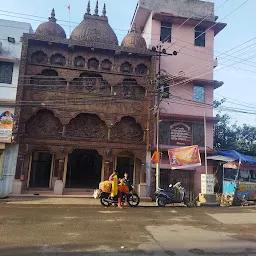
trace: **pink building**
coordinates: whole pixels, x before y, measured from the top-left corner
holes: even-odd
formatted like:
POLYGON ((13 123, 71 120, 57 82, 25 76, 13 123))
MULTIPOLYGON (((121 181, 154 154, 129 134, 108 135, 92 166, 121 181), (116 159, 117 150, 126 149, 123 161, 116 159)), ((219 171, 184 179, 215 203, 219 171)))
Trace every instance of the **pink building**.
MULTIPOLYGON (((200 193, 200 181, 201 173, 205 172, 204 159, 204 113, 206 110, 207 130, 207 146, 209 153, 213 150, 213 125, 216 120, 214 116, 212 107, 214 90, 224 83, 213 80, 213 73, 214 69, 217 65, 217 60, 214 59, 214 37, 227 25, 222 23, 217 22, 217 18, 214 13, 214 3, 197 0, 139 0, 131 23, 136 24, 137 29, 141 29, 142 35, 145 39, 149 48, 161 45, 162 49, 166 49, 167 53, 179 52, 177 56, 165 56, 161 57, 161 69, 165 71, 170 77, 169 81, 163 86, 164 98, 161 103, 160 144, 160 149, 163 154, 160 166, 161 170, 160 183, 162 187, 167 186, 170 182, 182 181, 186 188, 190 191, 191 195, 200 193), (167 154, 167 150, 171 147, 184 146, 188 145, 199 145, 202 159, 202 166, 194 169, 171 171, 167 154), (172 137, 177 129, 183 129, 183 138, 172 137)), ((147 168, 147 185, 151 188, 155 180, 155 173, 150 170, 150 166, 148 163, 147 168)), ((208 169, 209 173, 213 172, 213 167, 208 162, 208 169)), ((155 141, 150 149, 155 150, 155 141)), ((151 165, 152 170, 155 166, 151 165)))

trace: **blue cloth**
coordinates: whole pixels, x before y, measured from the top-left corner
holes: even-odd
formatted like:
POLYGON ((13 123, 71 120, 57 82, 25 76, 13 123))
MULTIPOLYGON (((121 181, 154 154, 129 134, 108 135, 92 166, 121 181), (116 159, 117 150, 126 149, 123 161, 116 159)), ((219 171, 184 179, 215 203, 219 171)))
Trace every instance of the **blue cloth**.
POLYGON ((238 152, 234 150, 229 150, 227 151, 217 151, 217 154, 220 155, 233 158, 239 161, 240 159, 242 163, 245 164, 256 165, 256 158, 254 157, 245 155, 238 152))

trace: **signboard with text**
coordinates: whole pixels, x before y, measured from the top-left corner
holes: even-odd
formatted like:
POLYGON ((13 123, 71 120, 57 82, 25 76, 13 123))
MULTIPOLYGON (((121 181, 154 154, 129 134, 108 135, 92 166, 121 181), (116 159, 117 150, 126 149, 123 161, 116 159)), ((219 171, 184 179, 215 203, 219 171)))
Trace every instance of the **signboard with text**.
POLYGON ((192 129, 191 125, 186 123, 181 122, 177 122, 170 125, 170 145, 177 146, 191 146, 192 144, 192 129))
POLYGON ((204 194, 209 195, 214 194, 214 175, 212 174, 201 174, 201 193, 204 194))
POLYGON ((0 142, 5 143, 11 143, 12 132, 13 124, 13 114, 11 112, 7 111, 6 111, 1 114, 0 115, 0 142))

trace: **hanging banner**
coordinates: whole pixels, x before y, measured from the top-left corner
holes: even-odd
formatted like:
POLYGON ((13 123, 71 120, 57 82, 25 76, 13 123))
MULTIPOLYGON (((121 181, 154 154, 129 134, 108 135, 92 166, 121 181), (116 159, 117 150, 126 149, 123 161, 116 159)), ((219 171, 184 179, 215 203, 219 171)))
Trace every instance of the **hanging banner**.
POLYGON ((170 127, 170 145, 177 146, 190 146, 192 143, 192 128, 190 124, 179 122, 175 123, 173 123, 170 127))
POLYGON ((0 142, 7 143, 11 143, 12 132, 13 126, 13 114, 11 112, 7 111, 1 114, 0 115, 0 142))
POLYGON ((159 163, 159 152, 155 151, 151 159, 151 162, 158 163, 159 163))
POLYGON ((172 169, 181 169, 194 167, 199 166, 201 166, 201 159, 198 146, 187 146, 189 147, 185 147, 169 149, 168 152, 171 168, 172 169))

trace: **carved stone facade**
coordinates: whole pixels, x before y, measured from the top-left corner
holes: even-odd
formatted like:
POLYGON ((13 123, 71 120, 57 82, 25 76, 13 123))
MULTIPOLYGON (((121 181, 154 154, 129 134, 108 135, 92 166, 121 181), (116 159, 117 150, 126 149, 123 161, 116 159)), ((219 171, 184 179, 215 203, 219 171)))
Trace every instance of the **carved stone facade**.
MULTIPOLYGON (((73 34, 73 38, 67 39, 60 37, 44 36, 43 32, 39 34, 24 34, 23 43, 19 84, 17 91, 17 105, 15 115, 14 133, 16 142, 20 144, 19 157, 20 161, 29 161, 30 154, 34 152, 49 152, 54 156, 53 173, 59 179, 65 180, 64 170, 68 162, 68 155, 78 149, 97 151, 102 158, 102 179, 106 178, 115 167, 116 157, 121 156, 128 156, 138 160, 145 165, 148 146, 149 130, 151 121, 150 108, 153 99, 149 96, 152 89, 151 81, 154 74, 154 65, 152 53, 145 49, 127 49, 121 46, 116 45, 116 40, 112 45, 95 40, 93 50, 90 46, 91 42, 81 42, 77 29, 73 34), (59 171, 59 160, 64 167, 59 171)), ((16 178, 24 180, 28 179, 31 166, 27 165, 17 166, 16 178)), ((144 180, 136 180, 137 185, 146 181, 144 180)))

